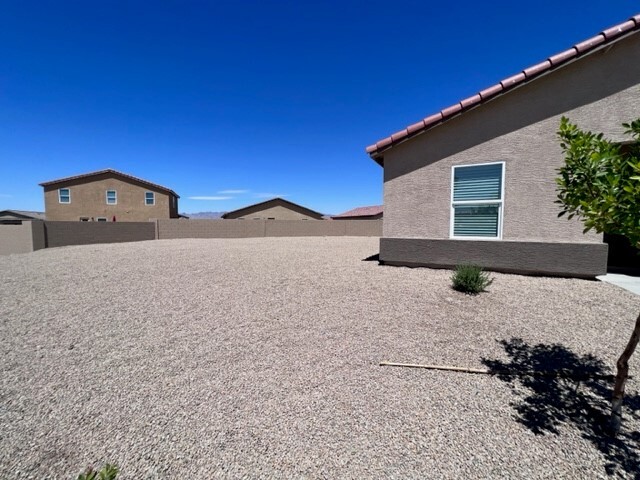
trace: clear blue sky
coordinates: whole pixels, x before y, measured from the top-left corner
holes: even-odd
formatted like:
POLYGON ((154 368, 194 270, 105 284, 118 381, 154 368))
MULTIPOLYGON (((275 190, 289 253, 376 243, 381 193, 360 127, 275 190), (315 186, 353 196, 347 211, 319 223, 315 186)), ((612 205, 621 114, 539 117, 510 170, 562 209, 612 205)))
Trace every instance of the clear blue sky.
POLYGON ((639 12, 640 4, 633 0, 436 2, 319 1, 281 2, 257 1, 11 1, 0 1, 0 209, 44 210, 40 182, 109 167, 173 188, 181 196, 180 212, 228 211, 276 194, 324 213, 338 213, 353 207, 382 203, 382 169, 364 153, 365 146, 639 12))

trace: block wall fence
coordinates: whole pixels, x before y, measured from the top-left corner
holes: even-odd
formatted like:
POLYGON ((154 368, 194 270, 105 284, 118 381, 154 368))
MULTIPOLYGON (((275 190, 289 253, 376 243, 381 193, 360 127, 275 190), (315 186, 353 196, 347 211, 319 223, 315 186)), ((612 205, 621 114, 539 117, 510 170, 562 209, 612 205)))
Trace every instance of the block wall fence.
POLYGON ((44 221, 45 245, 49 248, 72 245, 83 245, 101 243, 115 243, 151 240, 156 239, 154 222, 90 222, 68 221, 44 221))
POLYGON ((5 255, 15 253, 26 253, 45 248, 44 227, 44 222, 40 221, 35 222, 27 221, 20 224, 0 224, 0 255, 5 255))
POLYGON ((39 249, 75 245, 189 238, 240 238, 318 236, 365 236, 380 237, 382 233, 382 220, 342 220, 338 221, 314 220, 201 220, 170 219, 147 222, 88 222, 66 221, 23 221, 21 225, 0 225, 0 255, 15 253, 27 253, 39 249))
POLYGON ((326 236, 371 236, 378 237, 382 235, 382 220, 240 220, 173 220, 164 219, 156 221, 158 239, 193 238, 236 238, 269 237, 326 236))

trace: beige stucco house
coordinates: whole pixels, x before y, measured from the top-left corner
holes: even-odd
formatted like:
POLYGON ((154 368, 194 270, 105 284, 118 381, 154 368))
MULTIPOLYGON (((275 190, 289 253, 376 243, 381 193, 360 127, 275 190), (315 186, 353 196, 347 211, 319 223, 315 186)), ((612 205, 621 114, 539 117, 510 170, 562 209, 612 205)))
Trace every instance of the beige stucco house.
POLYGON ((589 277, 604 273, 607 266, 607 247, 601 235, 591 232, 583 235, 583 224, 577 219, 558 218, 555 177, 564 160, 556 133, 563 114, 583 129, 600 132, 612 140, 628 140, 621 125, 640 116, 640 14, 512 76, 368 147, 367 153, 384 168, 384 221, 379 260, 387 264, 449 267, 469 261, 497 271, 589 277))
POLYGON ((111 169, 107 169, 45 182, 40 184, 44 189, 46 220, 51 221, 136 221, 147 221, 154 219, 178 218, 178 195, 171 189, 111 169))
POLYGON ((357 207, 337 215, 330 217, 335 220, 378 220, 383 218, 383 205, 374 205, 370 206, 357 207))
POLYGON ((23 221, 36 220, 45 220, 45 216, 44 212, 29 211, 17 210, 2 210, 0 213, 0 224, 19 224, 23 221))
POLYGON ((274 198, 269 200, 251 205, 232 211, 226 213, 221 217, 224 219, 247 219, 270 220, 321 220, 323 215, 310 209, 281 198, 274 198))

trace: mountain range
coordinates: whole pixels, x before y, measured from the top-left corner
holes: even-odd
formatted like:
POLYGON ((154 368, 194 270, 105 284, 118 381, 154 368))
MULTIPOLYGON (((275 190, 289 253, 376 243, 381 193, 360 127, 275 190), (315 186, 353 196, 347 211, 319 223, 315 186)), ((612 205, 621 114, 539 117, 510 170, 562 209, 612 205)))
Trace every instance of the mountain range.
POLYGON ((205 211, 207 212, 187 213, 181 213, 181 215, 185 215, 191 219, 219 219, 226 212, 219 212, 205 211))

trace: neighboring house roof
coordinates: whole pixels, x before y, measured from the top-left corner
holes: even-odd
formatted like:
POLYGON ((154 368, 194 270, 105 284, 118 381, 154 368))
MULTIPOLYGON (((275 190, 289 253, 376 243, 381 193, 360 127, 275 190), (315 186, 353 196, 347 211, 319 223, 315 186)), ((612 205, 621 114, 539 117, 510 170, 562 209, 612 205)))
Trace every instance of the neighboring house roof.
POLYGON ((374 206, 370 206, 358 207, 348 211, 342 213, 338 215, 335 215, 331 218, 341 218, 362 217, 366 217, 375 216, 383 214, 383 205, 376 205, 374 206))
POLYGON ((72 181, 80 180, 91 177, 101 175, 108 174, 128 180, 132 180, 136 182, 150 187, 159 190, 163 191, 175 196, 176 198, 180 198, 178 194, 169 188, 150 182, 146 180, 111 169, 106 169, 54 180, 41 183, 38 185, 45 187, 54 185, 60 183, 66 183, 72 181))
POLYGON ((279 197, 268 200, 243 207, 239 209, 224 213, 221 218, 225 219, 232 215, 242 215, 243 211, 252 209, 259 207, 270 208, 271 206, 279 203, 297 210, 302 210, 306 214, 313 217, 322 218, 323 214, 312 210, 279 197))
POLYGON ((12 216, 17 217, 23 219, 28 219, 45 220, 45 213, 43 212, 30 211, 12 210, 2 210, 0 213, 0 218, 12 216))
POLYGON ((541 62, 527 68, 476 94, 423 119, 367 147, 366 151, 378 164, 383 165, 381 153, 406 140, 438 125, 453 117, 463 113, 484 103, 491 99, 527 82, 539 77, 543 74, 561 67, 580 57, 617 41, 624 37, 640 30, 640 13, 626 21, 604 30, 595 36, 578 43, 570 48, 552 56, 541 62))

